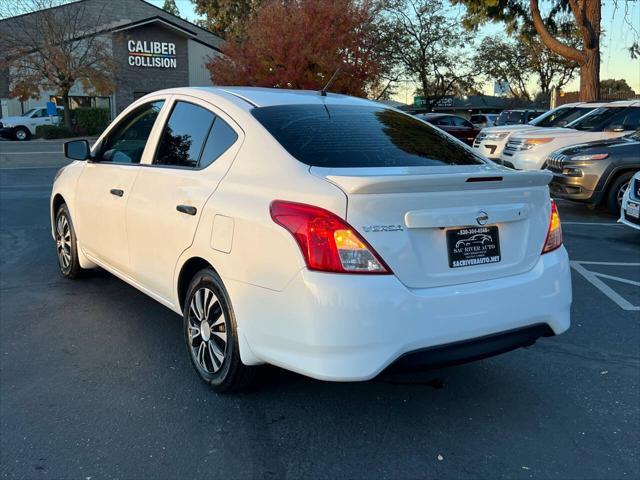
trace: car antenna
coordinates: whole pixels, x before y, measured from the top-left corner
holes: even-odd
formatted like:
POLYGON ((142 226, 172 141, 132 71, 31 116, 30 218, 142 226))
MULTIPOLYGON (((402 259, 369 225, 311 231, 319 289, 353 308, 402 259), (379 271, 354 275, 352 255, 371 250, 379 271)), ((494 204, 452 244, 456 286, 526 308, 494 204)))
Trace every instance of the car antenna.
POLYGON ((342 67, 338 67, 335 71, 334 73, 325 86, 319 92, 321 96, 327 96, 327 91, 331 86, 337 77, 342 67))

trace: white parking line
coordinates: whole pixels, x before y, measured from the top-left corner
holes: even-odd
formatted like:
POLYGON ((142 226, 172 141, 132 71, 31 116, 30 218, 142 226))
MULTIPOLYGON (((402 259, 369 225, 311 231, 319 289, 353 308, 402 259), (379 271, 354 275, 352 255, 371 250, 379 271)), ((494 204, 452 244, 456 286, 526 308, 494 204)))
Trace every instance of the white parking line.
POLYGON ((583 225, 604 226, 620 226, 623 225, 618 223, 612 222, 580 222, 562 221, 561 224, 564 225, 583 225))
POLYGON ((60 154, 64 153, 62 149, 58 150, 52 151, 51 150, 47 151, 39 151, 17 152, 0 152, 0 155, 26 155, 43 154, 60 153, 60 154))
POLYGON ((604 262, 576 261, 570 261, 571 267, 583 276, 587 280, 621 308, 628 311, 640 311, 640 306, 635 306, 602 281, 601 278, 603 278, 640 287, 640 282, 621 277, 601 273, 588 270, 582 265, 596 265, 613 266, 636 267, 640 267, 640 263, 604 262))
POLYGON ((18 167, 0 167, 0 171, 9 170, 24 170, 45 169, 58 169, 66 165, 57 165, 53 166, 40 166, 18 167))

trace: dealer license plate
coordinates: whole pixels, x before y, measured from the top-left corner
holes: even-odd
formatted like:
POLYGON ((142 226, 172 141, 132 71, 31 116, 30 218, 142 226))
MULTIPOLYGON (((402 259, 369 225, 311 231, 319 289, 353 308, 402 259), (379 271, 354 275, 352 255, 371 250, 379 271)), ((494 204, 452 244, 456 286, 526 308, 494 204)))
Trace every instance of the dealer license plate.
POLYGON ((499 237, 499 231, 497 226, 489 226, 487 227, 478 227, 451 229, 446 232, 449 264, 450 268, 455 268, 478 265, 496 263, 501 261, 499 237))

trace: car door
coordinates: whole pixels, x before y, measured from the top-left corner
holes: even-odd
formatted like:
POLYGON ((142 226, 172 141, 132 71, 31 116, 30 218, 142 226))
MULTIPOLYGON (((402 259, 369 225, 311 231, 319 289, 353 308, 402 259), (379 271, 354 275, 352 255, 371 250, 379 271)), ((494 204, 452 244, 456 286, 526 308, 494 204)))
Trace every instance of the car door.
POLYGON ((51 118, 49 117, 45 108, 41 108, 34 111, 31 116, 27 122, 27 126, 29 129, 32 135, 36 135, 36 127, 47 124, 51 124, 51 118))
POLYGON ((453 116, 455 117, 450 117, 453 124, 453 128, 452 132, 457 138, 466 143, 470 146, 472 144, 477 132, 474 126, 468 121, 462 118, 453 116))
POLYGON ((125 207, 130 197, 135 180, 140 170, 140 162, 148 147, 147 142, 157 118, 161 111, 164 103, 164 99, 156 99, 135 108, 109 130, 107 135, 97 147, 92 160, 87 162, 81 174, 76 187, 75 221, 80 246, 87 255, 125 275, 129 275, 129 256, 125 218, 125 207))
POLYGON ((640 107, 628 107, 616 115, 605 125, 604 130, 607 137, 615 137, 636 131, 640 126, 640 107))
POLYGON ((179 257, 192 243, 204 206, 229 168, 243 137, 242 130, 227 116, 212 105, 192 97, 175 95, 160 132, 155 153, 148 164, 141 169, 127 207, 127 227, 133 277, 136 281, 168 303, 172 302, 174 271, 179 257))

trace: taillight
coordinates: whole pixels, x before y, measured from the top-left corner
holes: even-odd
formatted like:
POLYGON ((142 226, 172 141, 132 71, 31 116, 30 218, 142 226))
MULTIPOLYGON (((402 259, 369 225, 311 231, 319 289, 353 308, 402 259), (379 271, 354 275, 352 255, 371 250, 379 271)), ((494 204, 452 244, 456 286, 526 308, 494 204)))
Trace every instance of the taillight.
POLYGON ((390 270, 369 244, 346 222, 334 214, 321 208, 310 205, 276 200, 271 203, 270 212, 272 219, 291 233, 299 246, 309 269, 328 272, 347 273, 390 274, 390 270))
POLYGON ((555 202, 551 199, 551 213, 548 231, 544 247, 542 253, 548 253, 560 247, 563 241, 562 231, 560 219, 557 207, 555 202))

